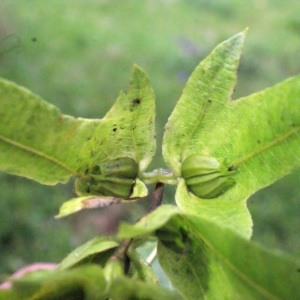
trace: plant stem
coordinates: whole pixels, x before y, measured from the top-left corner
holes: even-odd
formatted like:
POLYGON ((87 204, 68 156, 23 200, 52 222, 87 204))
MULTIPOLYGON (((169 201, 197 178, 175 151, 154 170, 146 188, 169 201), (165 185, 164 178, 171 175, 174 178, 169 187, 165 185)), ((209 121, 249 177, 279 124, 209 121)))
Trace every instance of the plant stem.
POLYGON ((152 195, 152 199, 151 204, 148 210, 148 213, 152 212, 154 210, 161 205, 163 196, 164 188, 164 183, 160 182, 159 181, 156 185, 155 191, 154 191, 152 195))
POLYGON ((141 180, 146 184, 152 184, 161 182, 162 183, 173 185, 177 185, 179 180, 179 178, 175 177, 171 170, 162 168, 161 168, 151 171, 153 172, 143 173, 141 175, 141 180))
MULTIPOLYGON (((114 253, 110 258, 110 260, 117 260, 122 263, 123 266, 125 271, 126 253, 133 239, 132 238, 128 238, 121 241, 121 242, 117 248, 114 253)), ((163 196, 164 188, 164 183, 160 182, 158 182, 157 184, 156 182, 156 186, 155 190, 152 195, 152 199, 151 204, 148 210, 148 214, 154 210, 161 205, 163 196)))
POLYGON ((132 238, 128 238, 121 241, 121 242, 117 248, 114 253, 110 258, 112 260, 119 260, 125 267, 125 261, 126 253, 130 244, 132 240, 132 238))

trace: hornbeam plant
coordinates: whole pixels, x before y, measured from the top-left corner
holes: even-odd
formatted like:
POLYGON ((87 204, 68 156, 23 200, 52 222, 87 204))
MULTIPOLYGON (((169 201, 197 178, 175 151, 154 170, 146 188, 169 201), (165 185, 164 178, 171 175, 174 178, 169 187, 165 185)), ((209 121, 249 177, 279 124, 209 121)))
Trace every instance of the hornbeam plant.
POLYGON ((145 172, 155 153, 155 103, 154 94, 147 75, 138 66, 134 66, 127 93, 121 92, 116 102, 103 119, 84 119, 63 115, 58 109, 26 89, 4 79, 0 80, 0 169, 8 173, 29 178, 45 185, 53 185, 67 182, 72 176, 76 177, 75 190, 78 197, 63 203, 56 218, 61 218, 85 209, 91 209, 140 199, 148 194, 147 186, 155 184, 147 214, 134 224, 121 223, 117 235, 97 237, 76 249, 63 260, 55 269, 32 272, 12 281, 10 288, 1 290, 0 299, 239 299, 295 299, 300 297, 300 260, 286 255, 273 252, 250 241, 253 223, 245 202, 252 194, 277 180, 300 166, 300 76, 293 77, 265 90, 237 100, 231 98, 236 82, 236 75, 246 30, 221 43, 197 67, 189 79, 177 104, 166 125, 162 146, 163 157, 168 169, 159 168, 150 172, 145 172), (160 287, 150 263, 140 256, 139 248, 145 243, 156 240, 158 261, 173 285, 172 290, 160 287), (175 205, 163 205, 163 191, 166 184, 176 185, 175 205))

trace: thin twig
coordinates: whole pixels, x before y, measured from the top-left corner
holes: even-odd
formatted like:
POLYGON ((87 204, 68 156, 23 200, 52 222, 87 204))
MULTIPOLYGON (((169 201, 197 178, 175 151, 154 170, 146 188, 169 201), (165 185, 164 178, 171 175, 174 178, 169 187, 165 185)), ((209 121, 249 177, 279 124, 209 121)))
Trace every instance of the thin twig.
MULTIPOLYGON (((126 253, 133 239, 132 238, 128 238, 123 240, 122 241, 117 248, 114 253, 110 258, 112 260, 119 260, 125 266, 126 253)), ((163 196, 164 188, 164 183, 158 182, 156 186, 155 190, 152 195, 152 199, 151 204, 148 210, 148 214, 154 210, 161 205, 163 196)))
POLYGON ((164 188, 164 183, 160 182, 159 181, 156 185, 155 191, 154 191, 152 195, 152 199, 151 204, 148 210, 148 213, 152 212, 154 210, 161 205, 163 196, 164 188))

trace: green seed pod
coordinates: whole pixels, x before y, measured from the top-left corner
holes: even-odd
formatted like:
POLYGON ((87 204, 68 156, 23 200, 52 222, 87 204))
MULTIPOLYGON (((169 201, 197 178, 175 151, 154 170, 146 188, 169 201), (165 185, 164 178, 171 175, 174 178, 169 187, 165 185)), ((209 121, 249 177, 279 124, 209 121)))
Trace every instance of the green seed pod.
POLYGON ((219 160, 215 158, 202 156, 201 155, 193 154, 188 157, 183 161, 182 168, 182 175, 185 180, 186 184, 191 191, 197 196, 201 198, 208 199, 214 198, 219 196, 226 192, 230 187, 232 187, 235 183, 234 179, 231 177, 234 172, 226 165, 224 160, 219 160))
POLYGON ((81 196, 90 195, 113 196, 123 198, 128 198, 132 193, 136 178, 138 174, 138 165, 136 161, 130 158, 126 157, 122 157, 113 160, 104 162, 100 164, 94 166, 87 172, 85 177, 79 178, 75 181, 75 190, 77 195, 81 196))
POLYGON ((138 165, 134 159, 127 157, 122 157, 113 160, 104 162, 98 165, 93 166, 90 172, 90 174, 97 175, 101 175, 106 178, 107 177, 114 177, 131 178, 135 179, 137 177, 138 171, 138 165))

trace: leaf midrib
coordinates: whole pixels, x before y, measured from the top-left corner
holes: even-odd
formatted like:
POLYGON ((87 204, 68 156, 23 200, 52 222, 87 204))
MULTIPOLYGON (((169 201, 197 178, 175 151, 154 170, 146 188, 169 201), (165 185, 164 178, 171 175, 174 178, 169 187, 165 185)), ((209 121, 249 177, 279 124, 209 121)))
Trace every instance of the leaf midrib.
MULTIPOLYGON (((210 81, 210 85, 209 85, 206 99, 204 100, 205 102, 204 106, 199 115, 201 115, 200 116, 194 127, 194 128, 190 134, 186 139, 181 149, 181 160, 183 160, 183 154, 186 147, 186 146, 197 130, 203 119, 206 111, 208 109, 208 105, 210 97, 213 91, 213 87, 218 78, 218 75, 221 71, 226 62, 224 61, 223 60, 221 64, 219 64, 219 67, 216 72, 214 78, 210 81)), ((203 82, 201 79, 200 81, 203 83, 203 82)))
POLYGON ((71 168, 66 164, 55 158, 50 156, 43 152, 39 151, 35 149, 20 143, 8 138, 1 135, 0 136, 0 140, 1 140, 6 143, 17 148, 26 151, 24 152, 29 152, 30 154, 38 156, 55 164, 63 168, 73 175, 76 176, 76 171, 71 168))
MULTIPOLYGON (((191 224, 189 232, 198 240, 200 239, 202 241, 206 244, 217 257, 221 258, 222 261, 243 281, 254 289, 260 294, 270 299, 279 300, 281 299, 277 297, 264 288, 263 288, 258 284, 254 281, 250 279, 247 275, 234 266, 236 265, 231 263, 231 261, 227 259, 213 246, 212 245, 201 233, 197 232, 197 235, 194 231, 195 226, 194 222, 181 216, 180 217, 182 218, 182 222, 186 223, 187 220, 191 224)), ((194 268, 195 266, 191 264, 189 267, 194 268)))
POLYGON ((286 133, 286 134, 279 136, 275 139, 268 143, 258 148, 254 151, 246 154, 240 158, 232 162, 233 167, 237 167, 244 163, 244 162, 270 148, 286 140, 294 134, 296 134, 300 131, 300 127, 296 127, 286 133))

